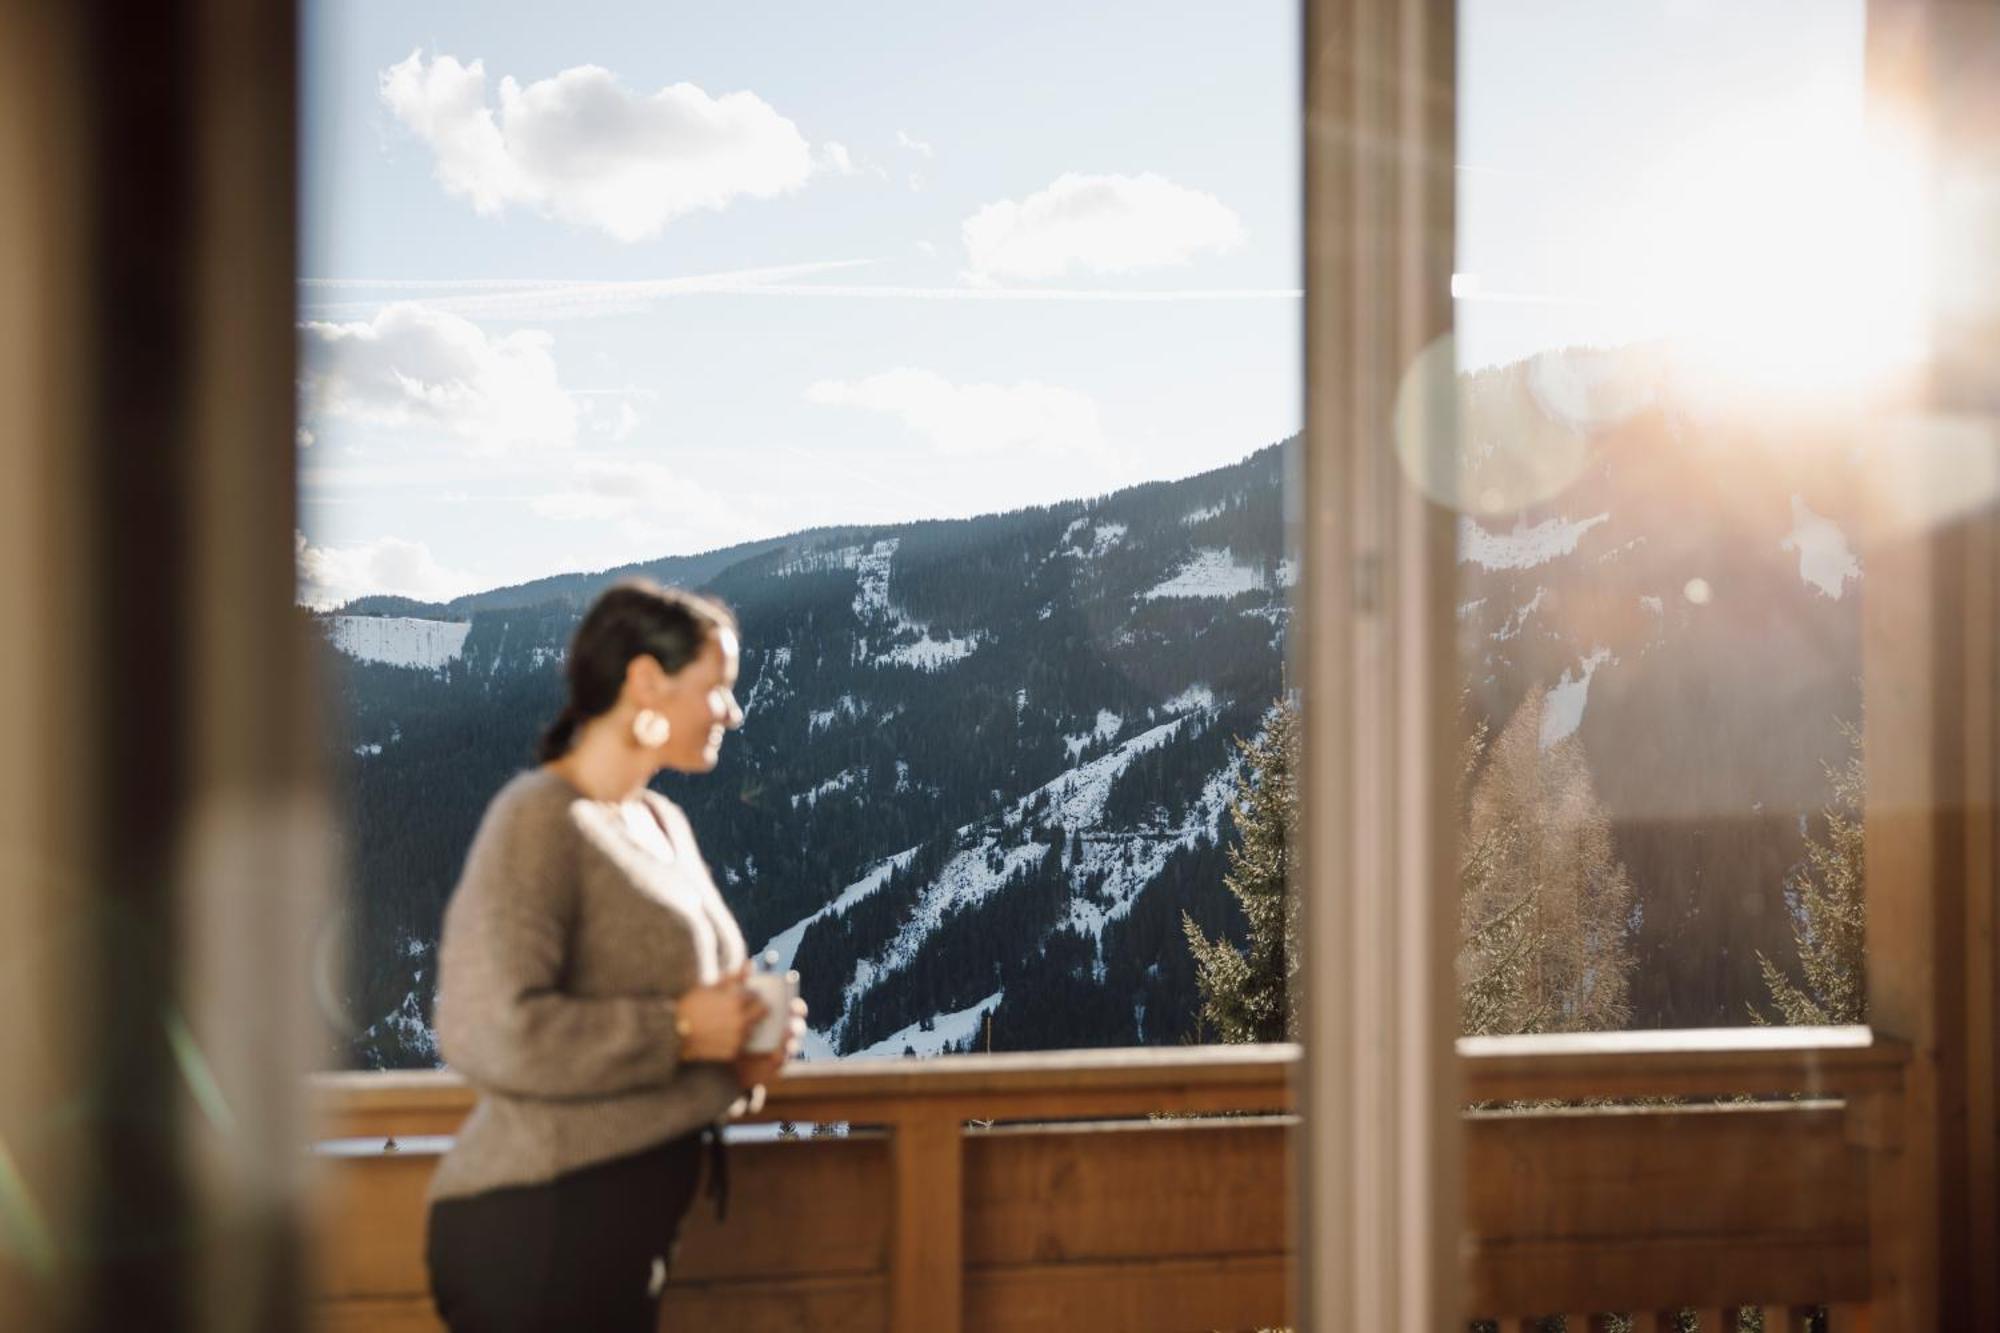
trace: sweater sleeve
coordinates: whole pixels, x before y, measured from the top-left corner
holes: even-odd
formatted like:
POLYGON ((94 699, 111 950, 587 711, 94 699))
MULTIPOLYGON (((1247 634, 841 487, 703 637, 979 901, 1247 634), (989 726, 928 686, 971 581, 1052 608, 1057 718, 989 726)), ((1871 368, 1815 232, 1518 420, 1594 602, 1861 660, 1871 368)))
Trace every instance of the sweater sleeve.
POLYGON ((502 798, 488 811, 446 913, 439 959, 439 985, 435 1013, 439 1047, 447 1063, 472 1081, 510 1095, 551 1099, 588 1098, 666 1084, 681 1070, 673 1000, 662 997, 581 997, 567 993, 561 982, 575 899, 575 841, 564 806, 502 798))

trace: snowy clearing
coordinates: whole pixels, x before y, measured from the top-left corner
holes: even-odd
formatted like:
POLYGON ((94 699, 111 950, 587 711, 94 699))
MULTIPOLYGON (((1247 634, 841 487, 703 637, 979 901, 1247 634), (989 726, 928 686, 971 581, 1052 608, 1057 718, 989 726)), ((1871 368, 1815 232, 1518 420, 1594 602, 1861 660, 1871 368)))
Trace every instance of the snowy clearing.
POLYGON ((803 574, 853 569, 859 565, 864 549, 858 545, 807 552, 773 570, 774 577, 789 577, 803 574))
POLYGON ((333 616, 324 618, 325 631, 334 648, 355 660, 401 667, 435 670, 461 657, 471 626, 469 622, 454 622, 402 617, 333 616))
POLYGON ((1086 559, 1099 558, 1124 539, 1130 529, 1126 524, 1110 522, 1094 522, 1086 518, 1076 520, 1069 525, 1062 536, 1058 554, 1067 554, 1086 559), (1078 538, 1086 528, 1091 532, 1090 542, 1086 547, 1078 538))
POLYGON ((923 670, 933 670, 971 655, 980 645, 981 639, 976 637, 940 639, 932 638, 926 629, 925 636, 914 643, 892 648, 875 658, 875 665, 895 665, 912 667, 923 670))
POLYGON ((1244 593, 1263 591, 1268 586, 1264 572, 1256 566, 1239 562, 1228 548, 1199 548, 1191 559, 1166 580, 1140 595, 1143 600, 1170 598, 1230 598, 1244 593))
POLYGON ((1573 521, 1562 518, 1550 518, 1531 526, 1521 520, 1507 533, 1490 533, 1471 517, 1462 518, 1459 527, 1459 563, 1472 563, 1490 571, 1531 568, 1575 551, 1581 538, 1593 528, 1609 520, 1609 513, 1601 513, 1589 518, 1573 521))
POLYGON ((1570 671, 1566 668, 1558 684, 1550 688, 1544 696, 1539 737, 1539 748, 1547 749, 1575 733, 1580 727, 1586 707, 1591 680, 1598 668, 1616 660, 1608 648, 1599 647, 1583 660, 1579 676, 1573 679, 1570 671))
POLYGON ((1164 711, 1174 714, 1180 714, 1201 710, 1210 710, 1216 706, 1216 697, 1212 688, 1206 684, 1195 683, 1160 705, 1164 711))

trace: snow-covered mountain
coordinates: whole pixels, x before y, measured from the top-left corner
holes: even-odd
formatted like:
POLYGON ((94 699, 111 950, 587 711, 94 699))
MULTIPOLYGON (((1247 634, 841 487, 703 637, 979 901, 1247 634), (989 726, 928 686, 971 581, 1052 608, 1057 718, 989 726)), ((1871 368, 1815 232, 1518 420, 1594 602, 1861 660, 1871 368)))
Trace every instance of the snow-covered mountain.
MULTIPOLYGON (((1270 447, 1227 469, 1051 507, 961 521, 823 530, 636 569, 560 577, 442 605, 365 604, 327 622, 343 685, 354 838, 357 1059, 379 1064, 426 1063, 427 966, 441 908, 485 801, 528 757, 536 729, 559 705, 561 652, 584 602, 608 580, 632 571, 706 587, 742 618, 745 722, 713 776, 661 782, 685 808, 746 934, 801 970, 819 1054, 1180 1042, 1191 1034, 1197 999, 1181 919, 1240 937, 1242 920, 1223 888, 1238 740, 1255 735, 1282 691, 1294 567, 1284 543, 1283 447, 1270 447), (372 610, 403 618, 354 628, 372 610)), ((1641 355, 1573 353, 1468 377, 1474 467, 1460 530, 1458 621, 1469 712, 1497 728, 1535 694, 1544 747, 1577 737, 1633 885, 1634 1023, 1642 1027, 1741 1023, 1764 996, 1756 956, 1791 957, 1788 885, 1859 710, 1858 598, 1864 593, 1850 464, 1813 426, 1716 409, 1641 355)))
MULTIPOLYGON (((765 940, 803 973, 821 1050, 932 1049, 973 1039, 1013 1047, 1179 1040, 1190 1025, 1195 988, 1179 919, 1188 910, 1212 932, 1241 929, 1220 880, 1238 738, 1254 734, 1281 690, 1291 568, 1282 545, 1281 449, 1272 446, 1230 469, 1070 504, 978 519, 808 533, 709 562, 703 586, 732 604, 742 621, 745 723, 713 776, 661 783, 688 811, 712 868, 754 945, 765 940)), ((449 606, 383 605, 394 616, 325 618, 341 669, 355 810, 361 1058, 389 1065, 431 1058, 409 1018, 429 1003, 421 971, 461 855, 486 797, 526 760, 536 728, 560 703, 559 658, 584 602, 615 570, 547 597, 548 584, 449 606)))

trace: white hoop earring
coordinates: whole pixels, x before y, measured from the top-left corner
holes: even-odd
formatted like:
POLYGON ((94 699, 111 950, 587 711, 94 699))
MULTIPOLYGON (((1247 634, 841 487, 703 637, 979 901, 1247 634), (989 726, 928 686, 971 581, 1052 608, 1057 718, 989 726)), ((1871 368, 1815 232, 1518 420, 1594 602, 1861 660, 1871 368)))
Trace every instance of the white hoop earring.
POLYGON ((666 717, 652 709, 642 709, 633 717, 632 734, 637 744, 646 749, 657 749, 667 742, 671 734, 671 725, 666 717))

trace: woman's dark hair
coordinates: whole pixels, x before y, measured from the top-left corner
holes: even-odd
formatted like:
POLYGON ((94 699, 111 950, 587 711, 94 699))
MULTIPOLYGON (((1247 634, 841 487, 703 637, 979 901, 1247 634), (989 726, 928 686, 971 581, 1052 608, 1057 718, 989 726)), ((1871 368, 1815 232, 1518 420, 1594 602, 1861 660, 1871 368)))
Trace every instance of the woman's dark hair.
POLYGON ((617 702, 631 660, 649 654, 671 675, 686 668, 719 632, 737 628, 733 614, 721 602, 642 579, 626 579, 603 591, 587 610, 570 643, 564 667, 569 697, 563 710, 544 731, 535 750, 538 761, 547 763, 568 753, 583 722, 607 712, 617 702))

